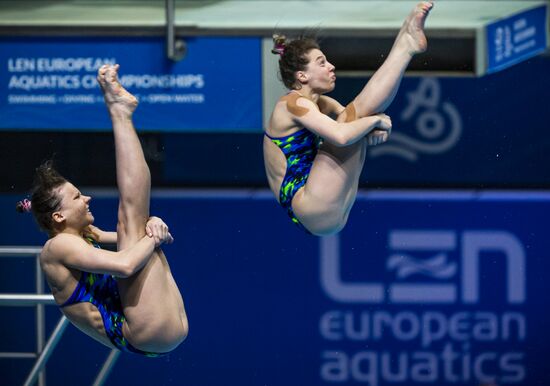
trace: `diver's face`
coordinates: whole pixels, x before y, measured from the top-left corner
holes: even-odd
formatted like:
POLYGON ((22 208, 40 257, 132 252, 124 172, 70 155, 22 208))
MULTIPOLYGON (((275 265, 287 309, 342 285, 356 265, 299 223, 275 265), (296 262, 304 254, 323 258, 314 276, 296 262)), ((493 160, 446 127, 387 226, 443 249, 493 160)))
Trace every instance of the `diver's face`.
POLYGON ((307 80, 307 84, 314 90, 323 93, 329 92, 333 90, 335 86, 336 77, 335 72, 335 66, 330 63, 320 49, 313 49, 306 55, 309 61, 305 71, 303 71, 304 75, 307 80))
POLYGON ((67 182, 58 188, 57 194, 61 197, 60 209, 52 214, 54 222, 61 224, 63 223, 66 228, 69 227, 79 230, 92 224, 94 220, 94 217, 88 207, 92 197, 83 195, 74 185, 69 182, 67 182))

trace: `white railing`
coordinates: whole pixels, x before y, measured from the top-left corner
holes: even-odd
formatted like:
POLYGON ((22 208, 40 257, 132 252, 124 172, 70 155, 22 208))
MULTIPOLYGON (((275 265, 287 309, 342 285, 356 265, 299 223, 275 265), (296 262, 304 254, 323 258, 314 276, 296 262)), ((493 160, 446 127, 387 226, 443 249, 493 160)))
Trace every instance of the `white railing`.
MULTIPOLYGON (((36 352, 0 352, 0 359, 5 358, 37 358, 35 363, 25 381, 24 385, 29 386, 35 384, 38 379, 39 386, 45 386, 46 382, 44 368, 48 360, 60 339, 69 322, 65 316, 62 316, 47 342, 45 342, 45 316, 44 305, 56 305, 52 295, 48 294, 44 294, 44 281, 39 261, 39 257, 42 247, 10 246, 0 247, 0 258, 24 258, 35 257, 35 282, 36 294, 21 294, 17 293, 7 294, 0 294, 0 306, 32 306, 36 307, 36 352)), ((92 386, 99 386, 103 385, 116 361, 120 352, 114 348, 110 353, 95 380, 92 386)))

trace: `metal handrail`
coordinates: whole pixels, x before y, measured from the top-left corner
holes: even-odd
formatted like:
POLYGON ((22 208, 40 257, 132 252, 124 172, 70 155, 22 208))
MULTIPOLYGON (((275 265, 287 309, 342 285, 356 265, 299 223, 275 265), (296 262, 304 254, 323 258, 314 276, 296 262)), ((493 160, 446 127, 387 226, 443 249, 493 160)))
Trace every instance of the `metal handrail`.
POLYGON ((24 386, 30 386, 34 384, 41 371, 45 366, 54 349, 61 338, 62 335, 69 322, 65 316, 62 316, 54 330, 51 335, 49 340, 44 348, 41 352, 31 371, 27 377, 25 381, 24 386))
MULTIPOLYGON (((35 358, 44 350, 45 336, 45 315, 44 304, 48 304, 49 299, 39 302, 34 302, 27 297, 41 296, 50 297, 53 302, 53 296, 43 294, 44 290, 42 273, 39 261, 39 256, 43 247, 33 246, 4 246, 0 248, 0 257, 7 258, 24 258, 31 257, 35 258, 35 282, 36 294, 0 294, 0 306, 23 305, 36 307, 36 352, 32 353, 18 352, 20 353, 10 352, 6 352, 0 353, 0 357, 5 358, 35 358)), ((38 374, 37 372, 39 386, 45 386, 46 382, 45 373, 46 372, 42 371, 38 374)))
POLYGON ((41 253, 42 247, 26 246, 2 246, 0 249, 0 257, 35 257, 41 253))
POLYGON ((97 376, 92 386, 102 386, 110 373, 117 359, 121 352, 119 350, 113 349, 108 356, 103 366, 97 376))
MULTIPOLYGON (((62 336, 65 329, 69 323, 68 319, 63 315, 51 335, 46 344, 44 346, 45 335, 44 328, 45 324, 44 305, 56 305, 53 295, 49 294, 44 294, 43 276, 39 261, 39 257, 42 247, 12 246, 0 247, 0 257, 36 257, 36 262, 35 266, 36 272, 35 278, 36 282, 36 294, 0 294, 0 306, 36 306, 36 311, 37 351, 34 353, 20 352, 0 352, 0 359, 5 358, 37 358, 35 363, 23 385, 28 386, 32 385, 38 380, 39 386, 45 386, 46 383, 45 374, 43 370, 47 362, 62 336)), ((102 386, 106 380, 120 353, 117 349, 112 349, 103 366, 94 381, 93 386, 102 386)))
POLYGON ((56 305, 53 295, 41 294, 0 294, 0 306, 31 306, 40 304, 45 305, 56 305))

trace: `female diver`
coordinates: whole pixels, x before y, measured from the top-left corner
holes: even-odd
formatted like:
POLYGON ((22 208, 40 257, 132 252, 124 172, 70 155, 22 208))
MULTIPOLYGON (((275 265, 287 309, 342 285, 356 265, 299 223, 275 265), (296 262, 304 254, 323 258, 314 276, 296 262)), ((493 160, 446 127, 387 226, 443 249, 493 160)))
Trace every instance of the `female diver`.
POLYGON ((351 103, 346 107, 324 94, 333 90, 335 86, 335 67, 328 61, 315 40, 307 38, 299 38, 289 42, 282 36, 274 36, 275 46, 272 53, 280 55, 279 64, 280 74, 283 82, 290 92, 279 100, 275 106, 265 133, 263 144, 265 166, 270 188, 293 222, 310 233, 321 236, 339 232, 346 224, 350 210, 356 198, 359 178, 365 159, 367 145, 377 145, 387 140, 392 128, 391 119, 383 113, 393 100, 407 66, 413 56, 426 50, 427 42, 424 32, 424 23, 434 4, 430 1, 423 1, 416 6, 405 20, 386 60, 351 103))
POLYGON ((170 270, 166 257, 159 246, 173 240, 165 224, 158 217, 149 219, 150 175, 138 137, 132 123, 132 116, 138 101, 120 85, 117 76, 118 66, 104 65, 98 71, 98 78, 113 125, 116 157, 116 169, 119 199, 117 232, 104 232, 92 225, 94 218, 89 208, 91 197, 82 194, 79 189, 56 172, 48 161, 37 169, 31 200, 18 203, 18 209, 32 211, 40 227, 48 233, 49 237, 42 250, 40 262, 56 302, 65 316, 80 330, 109 347, 148 356, 158 356, 176 348, 187 337, 188 325, 182 297, 170 270), (117 243, 117 253, 98 248, 98 243, 117 243))

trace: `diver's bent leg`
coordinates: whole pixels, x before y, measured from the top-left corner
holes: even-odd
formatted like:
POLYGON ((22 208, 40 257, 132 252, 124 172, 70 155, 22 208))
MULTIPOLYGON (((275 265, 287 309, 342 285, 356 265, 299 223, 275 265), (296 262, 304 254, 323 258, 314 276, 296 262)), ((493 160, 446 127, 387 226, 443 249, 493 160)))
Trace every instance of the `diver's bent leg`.
POLYGON ((126 322, 123 326, 123 333, 126 339, 135 347, 144 351, 162 353, 171 351, 179 345, 186 337, 188 333, 188 323, 183 301, 181 294, 173 277, 165 256, 161 249, 157 249, 149 261, 139 273, 127 279, 119 280, 119 288, 126 318, 126 322))
POLYGON ((346 147, 338 147, 326 143, 321 146, 315 159, 307 181, 303 188, 299 190, 292 202, 293 211, 302 224, 313 234, 321 236, 337 233, 345 226, 350 208, 356 195, 358 182, 364 161, 365 140, 346 147))
POLYGON ((427 45, 427 41, 424 32, 424 24, 429 12, 434 5, 430 2, 425 1, 418 4, 409 15, 404 23, 387 58, 379 69, 373 75, 359 95, 355 98, 354 103, 358 117, 362 117, 367 116, 385 111, 396 96, 399 86, 409 62, 415 54, 426 51, 427 45))

